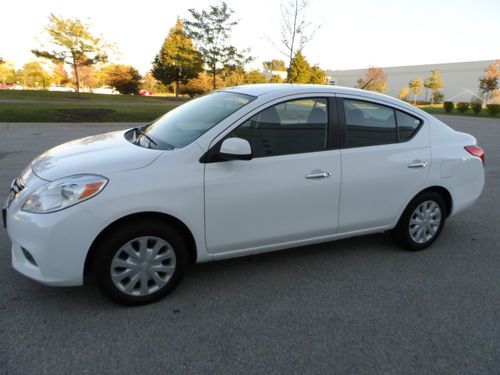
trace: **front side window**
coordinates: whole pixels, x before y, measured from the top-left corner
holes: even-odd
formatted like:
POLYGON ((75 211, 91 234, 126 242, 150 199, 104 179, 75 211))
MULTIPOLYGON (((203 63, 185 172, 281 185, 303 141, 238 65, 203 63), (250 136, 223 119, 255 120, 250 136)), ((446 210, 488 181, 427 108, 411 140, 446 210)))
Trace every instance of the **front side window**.
POLYGON ((279 155, 311 152, 325 150, 327 146, 328 111, 327 98, 304 98, 280 103, 266 109, 250 118, 228 135, 228 137, 237 137, 245 139, 250 143, 254 157, 272 156, 279 155))
POLYGON ((188 102, 172 110, 144 129, 145 133, 161 148, 166 149, 180 148, 188 145, 222 120, 238 110, 253 100, 252 96, 229 92, 222 91, 213 93, 188 102))

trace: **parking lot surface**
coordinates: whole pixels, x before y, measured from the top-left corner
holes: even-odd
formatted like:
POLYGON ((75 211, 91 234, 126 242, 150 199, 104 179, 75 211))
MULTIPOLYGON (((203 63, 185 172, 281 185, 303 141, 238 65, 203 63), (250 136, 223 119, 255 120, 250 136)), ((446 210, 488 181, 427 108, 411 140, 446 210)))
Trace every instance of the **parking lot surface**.
MULTIPOLYGON (((5 231, 0 229, 0 374, 141 373, 256 373, 319 374, 500 374, 500 120, 441 115, 442 120, 457 130, 473 134, 486 152, 486 187, 480 199, 473 207, 449 220, 440 238, 429 250, 413 253, 396 248, 385 233, 192 267, 179 287, 167 298, 155 304, 136 308, 121 308, 105 300, 94 287, 72 288, 54 288, 41 285, 18 274, 10 267, 10 244, 5 231)), ((6 198, 10 183, 31 159, 46 149, 68 140, 112 130, 130 127, 135 124, 0 124, 0 201, 6 198)))

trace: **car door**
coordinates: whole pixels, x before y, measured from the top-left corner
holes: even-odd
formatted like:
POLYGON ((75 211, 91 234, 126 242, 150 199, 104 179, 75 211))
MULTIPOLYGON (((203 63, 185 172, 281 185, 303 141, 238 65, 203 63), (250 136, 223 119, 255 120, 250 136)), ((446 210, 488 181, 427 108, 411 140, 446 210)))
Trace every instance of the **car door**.
POLYGON ((339 232, 348 232, 388 226, 395 222, 403 209, 415 195, 424 188, 431 160, 431 156, 428 127, 421 118, 402 109, 393 107, 383 102, 354 97, 339 98, 338 105, 344 136, 342 152, 342 168, 343 174, 339 224, 339 232))
POLYGON ((335 234, 338 224, 338 211, 341 175, 340 151, 335 147, 330 126, 336 116, 334 104, 323 97, 308 97, 278 102, 239 123, 224 139, 234 137, 246 139, 252 147, 253 156, 252 160, 239 160, 208 162, 205 167, 205 203, 206 241, 208 252, 215 254, 236 251, 265 249, 274 245, 335 234))

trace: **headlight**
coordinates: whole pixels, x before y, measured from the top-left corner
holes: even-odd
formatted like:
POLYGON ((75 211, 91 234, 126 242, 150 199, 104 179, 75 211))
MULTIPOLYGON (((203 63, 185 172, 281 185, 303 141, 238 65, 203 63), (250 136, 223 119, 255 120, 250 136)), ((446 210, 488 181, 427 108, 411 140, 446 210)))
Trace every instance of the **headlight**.
POLYGON ((102 176, 96 175, 76 175, 56 180, 40 187, 29 196, 22 209, 22 210, 33 213, 48 213, 61 210, 79 203, 96 195, 106 186, 108 179, 102 176))

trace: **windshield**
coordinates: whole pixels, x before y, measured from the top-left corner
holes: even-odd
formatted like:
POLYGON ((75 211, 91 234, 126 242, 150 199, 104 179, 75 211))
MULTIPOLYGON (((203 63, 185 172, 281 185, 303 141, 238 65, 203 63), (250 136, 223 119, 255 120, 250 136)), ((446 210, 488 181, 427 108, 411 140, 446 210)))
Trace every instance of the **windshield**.
POLYGON ((170 111, 147 127, 143 129, 148 137, 158 144, 155 148, 170 149, 183 147, 189 144, 199 137, 219 122, 245 105, 252 101, 254 97, 247 95, 223 91, 213 93, 188 102, 170 111))

